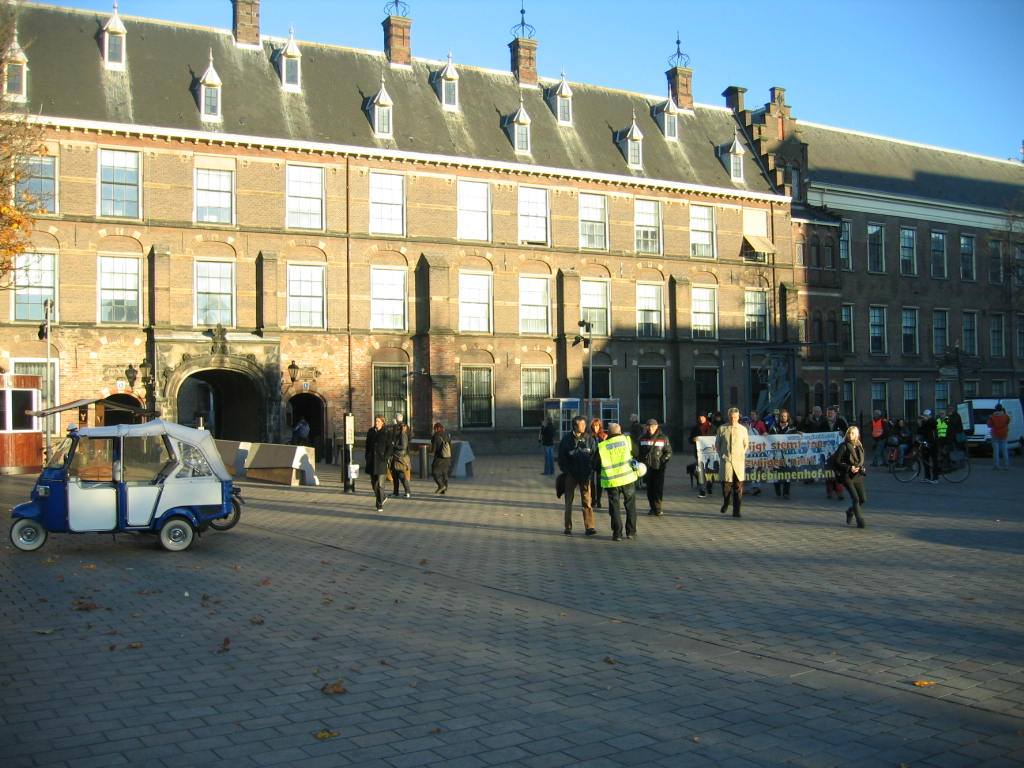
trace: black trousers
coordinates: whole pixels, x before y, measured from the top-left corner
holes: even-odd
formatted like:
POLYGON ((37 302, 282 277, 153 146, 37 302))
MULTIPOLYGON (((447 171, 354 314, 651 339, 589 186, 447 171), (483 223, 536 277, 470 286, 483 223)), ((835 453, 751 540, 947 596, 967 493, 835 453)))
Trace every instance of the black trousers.
POLYGON ((867 498, 863 476, 859 473, 854 475, 848 476, 843 481, 849 492, 851 500, 851 511, 859 526, 863 524, 863 519, 861 509, 861 505, 867 504, 867 498))
POLYGON ((612 534, 616 537, 621 537, 623 533, 623 527, 622 512, 625 511, 625 532, 627 536, 635 536, 637 529, 637 519, 635 493, 635 483, 629 483, 625 485, 605 488, 611 522, 612 534))
POLYGON ((649 468, 644 478, 646 485, 646 492, 651 511, 657 512, 661 512, 664 489, 666 466, 668 466, 663 464, 659 469, 652 469, 649 468))

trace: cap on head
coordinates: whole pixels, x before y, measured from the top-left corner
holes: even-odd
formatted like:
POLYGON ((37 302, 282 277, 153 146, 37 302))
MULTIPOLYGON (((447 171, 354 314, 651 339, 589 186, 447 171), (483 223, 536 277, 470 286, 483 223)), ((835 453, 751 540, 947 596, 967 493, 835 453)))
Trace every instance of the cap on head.
POLYGON ((659 423, 656 419, 655 419, 652 418, 647 420, 646 425, 649 426, 653 425, 658 427, 659 423))
POLYGON ((932 416, 933 414, 932 410, 926 408, 923 412, 924 417, 925 416, 932 416))

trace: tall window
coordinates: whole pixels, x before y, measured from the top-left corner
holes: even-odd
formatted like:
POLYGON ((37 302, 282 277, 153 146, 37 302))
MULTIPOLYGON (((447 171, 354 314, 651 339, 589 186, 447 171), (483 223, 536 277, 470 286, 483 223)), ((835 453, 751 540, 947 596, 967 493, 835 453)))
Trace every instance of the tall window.
POLYGON ((46 300, 55 301, 55 255, 47 253, 21 253, 16 258, 14 289, 14 320, 36 322, 45 320, 44 304, 46 300))
POLYGON ((138 323, 140 316, 140 262, 138 258, 101 256, 98 260, 99 274, 98 279, 99 287, 100 323, 138 323))
POLYGON ((1015 286, 1024 286, 1024 243, 1017 243, 1015 247, 1013 279, 1015 286))
POLYGON ((878 410, 884 415, 888 415, 889 411, 888 404, 888 382, 871 382, 871 411, 878 410))
POLYGON ((233 313, 234 306, 233 297, 234 265, 229 262, 218 262, 196 261, 195 266, 196 325, 213 326, 219 324, 226 326, 234 326, 233 313))
POLYGON ((288 165, 286 173, 287 217, 287 227, 319 230, 323 228, 324 181, 323 168, 310 166, 288 165))
POLYGON ((962 383, 962 395, 964 399, 968 399, 978 397, 980 390, 980 382, 976 379, 965 379, 962 383))
POLYGON ((100 216, 140 218, 140 167, 139 152, 101 149, 99 153, 100 173, 100 216))
POLYGON ((871 354, 886 354, 887 350, 886 335, 886 308, 879 306, 870 306, 869 311, 869 348, 871 354))
POLYGON ((487 367, 463 367, 462 372, 461 411, 463 428, 488 428, 493 426, 493 402, 492 369, 487 367))
POLYGON ((289 264, 287 269, 288 289, 288 327, 293 328, 323 328, 325 324, 325 300, 324 267, 319 265, 305 265, 289 264))
POLYGON ((459 180, 457 190, 458 206, 457 237, 461 239, 487 241, 491 240, 490 229, 490 185, 486 182, 459 180))
POLYGON ((606 281, 580 280, 580 289, 581 319, 592 324, 592 335, 603 336, 609 336, 609 283, 606 281))
POLYGON ((407 404, 408 394, 407 385, 408 379, 406 366, 398 365, 373 365, 373 413, 384 417, 386 424, 390 424, 394 416, 399 413, 408 414, 407 404))
POLYGON ((57 201, 56 192, 56 157, 32 155, 23 158, 22 174, 16 185, 16 199, 22 203, 25 209, 38 214, 55 213, 57 201))
POLYGON ((638 413, 642 422, 650 418, 654 418, 660 421, 665 421, 665 371, 661 368, 638 368, 638 413))
POLYGON ((882 273, 886 271, 884 242, 885 230, 884 226, 876 224, 869 224, 867 227, 867 240, 868 272, 882 273))
POLYGON ((945 279, 947 276, 946 233, 942 232, 931 232, 931 277, 936 278, 945 279))
POLYGON ((745 328, 745 338, 749 341, 768 341, 768 311, 767 292, 762 290, 746 290, 744 296, 745 328))
POLYGON ((638 284, 636 288, 637 316, 637 335, 641 338, 660 338, 664 335, 663 320, 663 286, 659 284, 638 284))
POLYGON ((8 61, 5 66, 4 89, 5 94, 13 101, 24 101, 26 93, 26 84, 25 79, 26 65, 24 61, 8 61))
POLYGON ((850 221, 843 220, 840 226, 839 251, 839 265, 841 269, 848 270, 852 270, 851 244, 850 221))
POLYGON ((976 277, 975 238, 970 235, 962 235, 960 238, 961 260, 961 279, 965 281, 974 281, 976 277))
POLYGON ((932 350, 934 355, 941 356, 946 354, 949 346, 949 314, 947 310, 938 309, 933 311, 932 320, 932 350))
POLYGON ((47 373, 47 360, 18 359, 10 358, 12 373, 16 375, 24 375, 39 376, 41 382, 42 406, 47 407, 59 402, 58 397, 60 390, 59 383, 60 375, 58 361, 54 359, 49 361, 49 372, 47 373))
POLYGON ((371 329, 402 330, 406 329, 406 287, 407 271, 403 269, 381 268, 371 268, 370 274, 371 284, 371 329))
POLYGON ((716 257, 716 246, 714 208, 709 206, 690 205, 690 214, 691 257, 711 259, 716 257))
POLYGON ((978 355, 978 332, 977 317, 978 313, 975 311, 966 311, 962 313, 962 332, 961 347, 963 352, 968 355, 974 356, 978 355))
POLYGON ((520 276, 519 281, 519 292, 520 310, 519 327, 520 333, 541 334, 550 334, 550 279, 543 277, 534 277, 520 276))
POLYGON ((579 194, 580 239, 580 247, 591 249, 605 249, 607 245, 607 201, 605 196, 583 193, 579 194))
POLYGON ((842 304, 840 318, 841 324, 841 333, 840 346, 841 352, 848 354, 853 354, 855 348, 854 341, 854 305, 850 304, 842 304))
POLYGON ((571 125, 572 121, 572 104, 571 97, 565 96, 558 96, 556 99, 556 114, 558 122, 565 125, 571 125))
POLYGON ((990 356, 994 358, 1000 357, 1004 357, 1006 353, 1005 344, 1005 320, 1003 314, 991 314, 989 319, 990 341, 990 356))
POLYGON ((1001 284, 1004 280, 1004 269, 1001 242, 996 240, 989 241, 989 282, 995 284, 1001 284))
POLYGON ((404 176, 371 172, 369 181, 370 209, 370 232, 376 234, 385 234, 404 235, 405 229, 404 176))
POLYGON ((712 287, 693 287, 691 293, 692 333, 693 339, 717 339, 717 308, 716 289, 712 287))
POLYGON ((906 380, 903 387, 904 393, 904 417, 909 420, 918 418, 920 411, 920 383, 916 380, 906 380))
POLYGON ((842 393, 840 401, 841 408, 841 412, 852 416, 856 412, 855 395, 855 380, 849 379, 842 382, 842 393))
POLYGON ((518 228, 519 242, 525 244, 548 245, 548 193, 545 189, 530 187, 519 187, 518 196, 518 228))
POLYGON ((918 310, 914 308, 903 308, 901 321, 902 343, 902 352, 906 355, 916 355, 919 351, 918 328, 918 310))
POLYGON ((661 252, 661 226, 660 203, 654 200, 636 199, 634 205, 635 248, 638 253, 657 254, 661 252))
POLYGON ((233 171, 195 168, 195 220, 199 223, 233 224, 233 171))
POLYGON ((525 368, 521 369, 522 427, 539 427, 544 416, 543 402, 545 398, 551 397, 551 370, 547 368, 525 368))
POLYGON ((916 230, 909 228, 900 228, 900 268, 901 274, 909 276, 917 276, 916 240, 916 230))
POLYGON ((948 381, 935 381, 934 390, 935 394, 934 399, 934 405, 936 410, 946 410, 950 407, 949 394, 950 389, 948 381))
POLYGON ((488 274, 459 273, 459 325, 460 331, 490 333, 491 329, 492 276, 488 274))

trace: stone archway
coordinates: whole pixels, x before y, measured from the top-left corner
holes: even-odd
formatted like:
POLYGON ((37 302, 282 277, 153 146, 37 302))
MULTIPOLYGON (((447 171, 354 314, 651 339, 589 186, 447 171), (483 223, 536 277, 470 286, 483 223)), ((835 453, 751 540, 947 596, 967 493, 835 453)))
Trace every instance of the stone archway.
MULTIPOLYGON (((293 430, 296 423, 301 419, 305 419, 310 428, 307 443, 315 448, 318 459, 326 460, 330 453, 327 444, 331 436, 326 434, 326 411, 324 402, 318 395, 307 393, 299 393, 292 396, 287 402, 287 409, 288 421, 286 426, 289 430, 293 430)), ((291 438, 294 442, 294 433, 291 438)))
POLYGON ((195 372, 185 378, 178 390, 176 400, 178 422, 187 426, 207 429, 216 439, 258 442, 263 440, 263 426, 261 416, 266 411, 262 396, 251 378, 238 371, 227 369, 207 369, 195 372))
POLYGON ((141 421, 138 411, 143 405, 136 397, 122 393, 111 395, 96 403, 97 426, 111 426, 136 423, 141 421), (113 406, 121 405, 130 407, 135 410, 125 410, 114 407, 106 407, 108 403, 113 406))

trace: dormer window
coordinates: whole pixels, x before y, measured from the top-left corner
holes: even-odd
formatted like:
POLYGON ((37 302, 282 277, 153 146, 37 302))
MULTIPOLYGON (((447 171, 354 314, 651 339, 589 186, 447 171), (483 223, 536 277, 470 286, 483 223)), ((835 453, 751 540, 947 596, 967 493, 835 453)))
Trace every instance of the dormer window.
POLYGON ((27 57, 15 39, 8 49, 5 63, 3 88, 5 96, 12 101, 21 102, 26 101, 27 91, 26 77, 27 73, 27 57))
POLYGON ((457 111, 459 107, 459 96, 458 92, 459 74, 452 62, 452 54, 449 52, 447 64, 437 75, 436 82, 438 93, 442 106, 446 110, 457 111))
POLYGON ((628 166, 633 169, 643 169, 642 145, 643 135, 636 122, 636 117, 634 113, 630 127, 621 133, 619 137, 619 142, 620 148, 626 158, 628 166))
POLYGON ((301 92, 301 53, 294 39, 294 30, 290 28, 290 35, 287 45, 279 52, 278 61, 282 89, 291 92, 301 92))
POLYGON ((655 116, 666 140, 674 141, 678 140, 678 119, 679 109, 670 95, 666 101, 658 105, 655 109, 655 116))
POLYGON ((551 91, 551 101, 552 107, 559 125, 572 125, 572 100, 573 92, 565 78, 565 73, 563 72, 559 84, 551 91))
POLYGON ((802 197, 802 190, 800 168, 796 165, 788 165, 787 170, 788 180, 791 187, 791 195, 794 200, 800 200, 802 197))
POLYGON ((118 4, 114 1, 113 8, 113 14, 104 25, 103 34, 104 62, 106 69, 124 71, 126 62, 126 29, 118 14, 118 4))
POLYGON ((202 121, 220 121, 222 117, 222 82, 213 64, 212 48, 210 51, 208 67, 200 79, 199 99, 202 121))
POLYGON ((393 101, 387 91, 382 78, 380 89, 370 101, 370 115, 375 135, 382 138, 391 138, 393 134, 393 101))
POLYGON ((744 182, 744 175, 743 158, 746 153, 740 141, 738 132, 728 150, 727 155, 730 173, 730 177, 732 181, 742 183, 744 182))
POLYGON ((531 119, 526 110, 521 97, 519 108, 507 119, 507 128, 516 153, 527 154, 531 153, 531 119))

